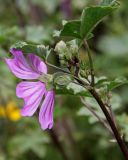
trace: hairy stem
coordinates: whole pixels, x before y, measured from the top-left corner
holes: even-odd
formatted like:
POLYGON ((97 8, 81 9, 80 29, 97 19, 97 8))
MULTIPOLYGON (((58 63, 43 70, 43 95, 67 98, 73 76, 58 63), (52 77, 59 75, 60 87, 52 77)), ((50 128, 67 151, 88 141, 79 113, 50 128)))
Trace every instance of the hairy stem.
POLYGON ((120 133, 118 131, 116 126, 115 125, 115 124, 108 111, 106 108, 106 107, 96 91, 94 90, 96 89, 93 89, 89 90, 92 95, 95 99, 99 105, 105 116, 113 132, 113 134, 115 138, 117 141, 118 145, 119 145, 122 152, 126 160, 128 160, 128 149, 125 144, 122 138, 121 137, 120 133))
MULTIPOLYGON (((88 54, 89 61, 90 65, 91 76, 91 80, 90 87, 92 88, 87 87, 89 88, 86 87, 86 83, 85 86, 85 88, 88 89, 88 90, 95 99, 99 105, 105 116, 107 121, 108 121, 108 123, 110 126, 113 133, 113 135, 117 141, 118 145, 119 145, 122 152, 126 160, 128 160, 128 149, 123 140, 121 137, 121 136, 115 124, 115 122, 111 116, 109 112, 106 107, 106 106, 96 91, 95 92, 94 86, 95 82, 94 77, 94 72, 93 63, 90 51, 90 49, 86 40, 84 40, 84 44, 87 50, 88 54)), ((84 84, 81 80, 81 83, 80 81, 78 82, 82 85, 84 85, 84 84)))
POLYGON ((115 123, 115 125, 117 128, 115 115, 114 113, 111 106, 109 106, 109 108, 110 114, 112 118, 114 123, 115 123))
POLYGON ((59 67, 52 64, 47 61, 45 61, 46 64, 51 67, 61 71, 68 74, 72 74, 71 73, 59 67))
POLYGON ((89 46, 86 40, 84 40, 84 44, 86 48, 88 55, 90 65, 91 79, 91 86, 94 86, 95 81, 94 78, 94 70, 93 63, 91 55, 89 46))

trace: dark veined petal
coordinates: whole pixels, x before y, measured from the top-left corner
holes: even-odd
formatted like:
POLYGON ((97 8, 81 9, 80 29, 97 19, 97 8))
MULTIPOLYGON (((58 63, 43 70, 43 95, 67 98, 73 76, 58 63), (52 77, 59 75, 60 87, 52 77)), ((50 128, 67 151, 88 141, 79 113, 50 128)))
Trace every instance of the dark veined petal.
POLYGON ((34 71, 32 69, 29 65, 24 56, 22 52, 22 51, 14 49, 11 49, 11 53, 15 56, 14 57, 13 59, 8 59, 6 58, 5 60, 8 66, 14 75, 19 78, 24 79, 37 79, 39 77, 39 73, 37 73, 34 71))
POLYGON ((25 58, 22 52, 22 51, 16 49, 12 49, 10 50, 14 57, 13 59, 8 59, 6 58, 5 60, 8 66, 14 75, 19 78, 24 79, 37 79, 41 74, 46 73, 47 73, 47 67, 44 62, 41 61, 39 57, 33 54, 29 54, 28 56, 28 60, 25 58))
POLYGON ((42 83, 38 81, 39 82, 21 82, 17 85, 16 89, 16 93, 17 97, 22 98, 23 98, 25 103, 22 109, 21 110, 21 115, 24 116, 32 116, 35 112, 40 104, 41 100, 42 100, 43 96, 46 92, 45 85, 42 83))
POLYGON ((41 74, 45 73, 46 75, 47 71, 47 67, 46 64, 42 61, 41 60, 39 57, 33 54, 29 54, 27 58, 28 58, 30 62, 32 67, 37 73, 41 74))
POLYGON ((41 125, 41 127, 43 130, 47 129, 51 129, 53 126, 53 114, 54 106, 55 96, 54 91, 48 91, 46 94, 46 96, 40 110, 39 115, 39 121, 41 125))

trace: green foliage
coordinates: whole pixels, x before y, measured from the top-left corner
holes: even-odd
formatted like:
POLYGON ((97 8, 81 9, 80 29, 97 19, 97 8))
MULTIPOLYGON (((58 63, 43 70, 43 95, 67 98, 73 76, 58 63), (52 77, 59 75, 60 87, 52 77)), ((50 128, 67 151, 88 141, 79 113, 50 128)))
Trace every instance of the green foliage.
POLYGON ((30 132, 32 131, 28 131, 23 135, 17 135, 17 136, 12 138, 9 143, 10 151, 11 156, 15 158, 15 159, 22 155, 31 150, 31 151, 37 155, 38 155, 39 158, 44 158, 46 154, 46 144, 49 143, 49 138, 38 129, 39 130, 37 130, 30 132), (15 151, 15 147, 16 149, 16 154, 15 151))
POLYGON ((62 87, 64 88, 57 86, 56 85, 55 91, 56 89, 56 94, 61 94, 64 95, 62 94, 69 95, 84 96, 85 96, 89 97, 87 96, 91 97, 90 93, 83 87, 78 85, 79 84, 72 83, 67 84, 69 85, 62 87))
POLYGON ((128 80, 124 77, 119 77, 114 80, 109 80, 105 77, 103 77, 98 80, 97 81, 96 86, 101 87, 102 86, 106 86, 108 91, 112 91, 114 89, 123 85, 128 84, 128 80))
POLYGON ((34 53, 40 56, 41 56, 45 61, 50 53, 49 47, 47 46, 41 45, 31 44, 24 42, 21 41, 17 42, 10 47, 13 48, 19 49, 23 51, 23 53, 27 53, 25 54, 30 53, 34 53))
POLYGON ((80 39, 81 38, 80 33, 80 29, 81 21, 79 20, 75 20, 73 21, 69 21, 64 24, 63 28, 60 32, 60 36, 66 36, 75 38, 79 38, 80 39))
POLYGON ((93 7, 85 8, 82 13, 81 20, 81 25, 80 30, 81 36, 83 39, 89 35, 99 22, 101 22, 102 19, 106 16, 112 13, 117 7, 107 6, 95 6, 93 7))
POLYGON ((63 29, 58 33, 57 34, 61 36, 66 36, 81 39, 85 39, 83 38, 90 39, 88 38, 92 37, 92 33, 91 33, 95 27, 96 27, 99 22, 101 22, 104 17, 110 14, 116 9, 117 9, 117 6, 114 5, 115 3, 111 1, 105 1, 101 4, 103 5, 89 7, 84 9, 81 16, 80 20, 76 20, 70 21, 65 22, 63 26, 63 29))

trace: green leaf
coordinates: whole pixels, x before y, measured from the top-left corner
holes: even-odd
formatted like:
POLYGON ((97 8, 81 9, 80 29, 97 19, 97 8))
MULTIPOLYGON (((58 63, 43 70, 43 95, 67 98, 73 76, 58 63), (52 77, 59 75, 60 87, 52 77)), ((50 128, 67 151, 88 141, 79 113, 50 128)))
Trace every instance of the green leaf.
POLYGON ((14 48, 19 49, 26 53, 37 53, 37 46, 32 44, 29 44, 25 42, 21 41, 20 41, 16 43, 11 46, 11 48, 14 48))
POLYGON ((45 60, 49 54, 50 52, 49 47, 47 46, 41 45, 29 44, 25 42, 21 41, 20 41, 16 43, 11 46, 11 48, 14 48, 22 50, 24 53, 32 53, 36 54, 40 56, 45 60))
POLYGON ((9 144, 11 154, 16 156, 16 160, 17 158, 17 156, 22 155, 26 153, 31 150, 33 152, 38 156, 41 158, 44 158, 46 154, 46 144, 49 143, 49 139, 45 134, 44 135, 40 129, 35 129, 32 131, 28 130, 28 131, 24 133, 26 134, 18 134, 10 139, 9 144), (17 153, 16 155, 15 148, 17 148, 17 153), (39 150, 36 149, 38 148, 39 150))
POLYGON ((105 86, 107 86, 108 91, 110 91, 116 88, 121 86, 122 85, 128 84, 128 79, 124 78, 126 77, 121 77, 117 78, 114 80, 109 80, 105 77, 101 77, 101 79, 100 77, 98 81, 97 79, 96 86, 99 88, 105 86))
POLYGON ((108 89, 111 90, 112 90, 122 85, 128 84, 128 80, 126 78, 122 77, 123 78, 117 78, 114 80, 109 82, 108 85, 108 89))
POLYGON ((101 20, 106 16, 112 13, 117 7, 107 6, 96 6, 92 7, 89 7, 83 10, 81 18, 81 22, 80 33, 82 38, 86 38, 85 37, 87 38, 92 31, 101 20))
POLYGON ((81 21, 79 20, 72 20, 74 21, 69 21, 64 24, 63 28, 60 32, 60 36, 65 36, 77 38, 81 39, 80 33, 80 29, 81 21))
MULTIPOLYGON (((74 20, 70 21, 65 21, 67 22, 64 21, 63 25, 63 29, 60 31, 54 31, 53 36, 55 37, 64 36, 69 37, 76 38, 78 39, 76 40, 81 42, 81 38, 82 39, 80 34, 80 30, 81 22, 80 20, 74 20)), ((87 39, 89 39, 93 37, 93 35, 91 32, 87 37, 87 39)))
POLYGON ((61 95, 61 94, 65 95, 69 95, 84 96, 91 97, 90 93, 83 87, 78 85, 74 83, 69 83, 68 85, 63 87, 63 88, 58 86, 57 85, 55 89, 56 93, 57 94, 61 95))

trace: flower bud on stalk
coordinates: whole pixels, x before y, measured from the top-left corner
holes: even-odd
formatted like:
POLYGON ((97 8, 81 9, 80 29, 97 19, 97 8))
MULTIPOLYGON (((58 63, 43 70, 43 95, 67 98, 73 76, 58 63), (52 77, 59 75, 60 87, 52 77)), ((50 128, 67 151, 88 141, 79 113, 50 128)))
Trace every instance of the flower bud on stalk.
POLYGON ((72 58, 78 57, 78 46, 75 44, 71 44, 69 47, 69 51, 71 52, 72 56, 72 58))
POLYGON ((76 64, 78 61, 78 46, 72 41, 66 43, 63 41, 59 41, 61 42, 58 42, 55 48, 55 50, 59 56, 60 62, 62 66, 67 66, 69 65, 76 66, 76 64))
POLYGON ((55 51, 59 54, 64 53, 67 48, 66 45, 67 44, 63 41, 61 41, 57 43, 55 47, 55 51))

